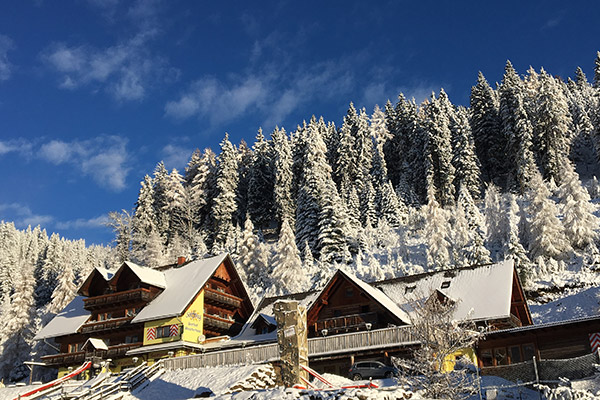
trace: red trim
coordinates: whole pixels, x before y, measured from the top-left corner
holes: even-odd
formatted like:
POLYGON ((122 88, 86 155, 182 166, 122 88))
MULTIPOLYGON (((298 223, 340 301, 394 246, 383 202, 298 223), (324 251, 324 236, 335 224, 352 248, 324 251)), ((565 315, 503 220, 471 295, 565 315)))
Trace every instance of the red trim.
POLYGON ((31 395, 47 389, 51 387, 55 386, 65 381, 70 379, 75 376, 90 368, 92 364, 91 361, 87 361, 81 366, 67 375, 50 382, 31 391, 20 395, 12 400, 18 400, 21 398, 31 396, 31 395))

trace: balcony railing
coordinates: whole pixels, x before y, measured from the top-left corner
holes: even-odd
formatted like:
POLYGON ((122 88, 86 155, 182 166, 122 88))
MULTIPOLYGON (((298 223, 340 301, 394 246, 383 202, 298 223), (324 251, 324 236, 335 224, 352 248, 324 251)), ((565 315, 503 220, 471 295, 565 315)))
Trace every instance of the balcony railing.
POLYGON ((215 305, 230 309, 235 309, 241 307, 242 299, 238 297, 212 289, 206 287, 204 294, 204 298, 206 303, 215 305))
POLYGON ((345 331, 366 329, 368 323, 370 323, 373 328, 377 327, 378 318, 376 312, 372 312, 368 313, 363 313, 337 317, 327 319, 319 320, 315 323, 314 327, 318 335, 325 329, 331 334, 345 331))
POLYGON ((107 330, 111 330, 122 326, 130 322, 135 316, 129 316, 125 317, 104 320, 102 321, 97 321, 89 322, 83 325, 81 329, 81 333, 87 333, 98 332, 107 330))
POLYGON ((204 314, 204 326, 208 329, 212 331, 225 332, 229 330, 236 322, 232 320, 209 314, 204 314))
POLYGON ((82 352, 66 353, 61 353, 59 354, 42 356, 41 359, 44 362, 49 365, 56 365, 69 364, 82 363, 85 359, 85 352, 81 351, 82 352))
POLYGON ((40 359, 49 365, 60 365, 82 363, 87 358, 94 356, 99 356, 103 358, 113 358, 125 356, 127 351, 143 346, 141 341, 136 343, 121 344, 108 347, 108 350, 103 350, 83 351, 71 353, 63 353, 52 355, 42 356, 40 359))
POLYGON ((92 311, 107 306, 122 303, 145 302, 152 300, 155 295, 148 289, 142 288, 138 288, 125 291, 91 297, 84 299, 84 307, 88 310, 92 311))

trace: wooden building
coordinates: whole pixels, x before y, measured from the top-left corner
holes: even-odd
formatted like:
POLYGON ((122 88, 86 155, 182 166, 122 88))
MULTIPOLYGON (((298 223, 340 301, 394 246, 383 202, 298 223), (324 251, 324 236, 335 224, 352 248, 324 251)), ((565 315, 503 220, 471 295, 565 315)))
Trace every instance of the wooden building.
POLYGON ((202 349, 204 343, 212 338, 236 336, 253 311, 253 307, 243 284, 229 255, 225 254, 215 257, 185 263, 185 260, 167 268, 155 269, 143 267, 127 261, 114 273, 97 268, 92 271, 78 290, 79 296, 72 302, 35 336, 37 340, 53 339, 59 349, 58 354, 41 357, 45 363, 58 367, 60 374, 90 358, 111 359, 113 372, 134 365, 136 361, 143 359, 151 362, 169 355, 180 355, 191 354, 202 349))

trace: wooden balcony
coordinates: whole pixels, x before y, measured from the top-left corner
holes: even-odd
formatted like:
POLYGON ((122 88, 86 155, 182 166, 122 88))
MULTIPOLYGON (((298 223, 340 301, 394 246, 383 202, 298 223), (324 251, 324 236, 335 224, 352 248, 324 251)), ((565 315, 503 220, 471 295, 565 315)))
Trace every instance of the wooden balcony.
POLYGON ((228 309, 236 309, 241 307, 243 299, 223 292, 208 288, 204 288, 204 299, 207 304, 209 304, 228 309))
POLYGON ((314 324, 315 333, 321 336, 321 332, 326 329, 329 334, 333 334, 352 331, 367 330, 367 323, 370 323, 372 328, 374 329, 378 328, 378 318, 377 313, 373 312, 369 313, 365 313, 336 317, 327 319, 319 320, 314 324))
POLYGON ((92 311, 104 308, 108 306, 113 306, 121 304, 125 304, 138 303, 142 302, 146 303, 153 299, 154 295, 149 289, 140 288, 119 292, 91 297, 84 299, 84 308, 90 311, 92 311))
POLYGON ((127 352, 128 351, 142 346, 142 342, 133 343, 121 344, 108 347, 108 350, 96 350, 87 352, 83 351, 71 353, 63 353, 52 355, 42 356, 41 360, 49 365, 56 365, 54 366, 82 363, 87 359, 92 357, 111 358, 116 358, 125 357, 127 352))
POLYGON ((124 317, 104 320, 102 321, 97 321, 89 322, 83 325, 81 329, 81 333, 95 333, 103 331, 115 329, 129 323, 135 316, 130 316, 128 317, 124 317))
POLYGON ((208 330, 213 332, 217 332, 224 333, 229 331, 232 326, 236 323, 235 321, 217 316, 209 314, 204 314, 204 327, 208 330))

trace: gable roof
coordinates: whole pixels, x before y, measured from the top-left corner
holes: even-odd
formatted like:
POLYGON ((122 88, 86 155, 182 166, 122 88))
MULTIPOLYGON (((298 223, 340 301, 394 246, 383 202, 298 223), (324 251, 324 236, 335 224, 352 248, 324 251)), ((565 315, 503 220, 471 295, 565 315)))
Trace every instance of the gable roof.
POLYGON ((108 350, 108 348, 107 344, 103 340, 96 338, 90 338, 86 340, 87 341, 83 344, 82 349, 84 350, 91 346, 95 349, 98 350, 108 350))
POLYGON ((392 301, 409 314, 414 314, 413 303, 429 297, 436 290, 448 298, 458 303, 454 316, 455 320, 468 319, 476 321, 481 320, 489 320, 510 317, 512 288, 513 283, 514 265, 512 260, 507 260, 494 264, 439 271, 377 282, 371 284, 387 295, 392 301))
POLYGON ((111 279, 111 281, 118 278, 124 268, 127 267, 139 278, 141 282, 157 287, 162 288, 162 289, 166 288, 166 281, 164 273, 155 269, 147 267, 143 267, 129 261, 125 261, 121 267, 117 271, 111 279))
POLYGON ((70 303, 36 334, 33 340, 38 340, 78 333, 79 328, 90 318, 90 312, 84 309, 83 296, 77 296, 70 303))
POLYGON ((164 274, 165 284, 165 288, 162 292, 140 311, 132 321, 134 323, 173 317, 181 315, 222 263, 227 259, 233 264, 230 257, 226 252, 217 256, 205 259, 193 261, 181 267, 169 269, 159 273, 164 274))

